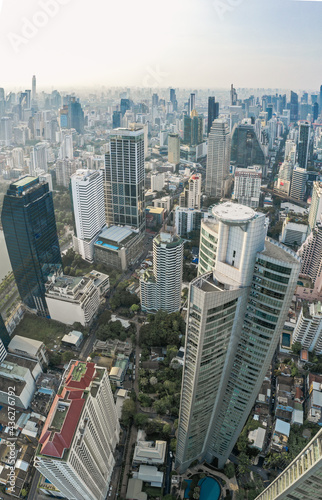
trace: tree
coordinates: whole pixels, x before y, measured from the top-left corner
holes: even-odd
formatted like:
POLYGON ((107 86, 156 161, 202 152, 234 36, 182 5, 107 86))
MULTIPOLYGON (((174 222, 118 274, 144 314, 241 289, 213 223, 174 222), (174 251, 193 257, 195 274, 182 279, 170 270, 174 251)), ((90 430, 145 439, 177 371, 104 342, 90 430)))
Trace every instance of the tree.
POLYGON ((171 425, 169 424, 165 424, 163 427, 162 432, 165 438, 167 439, 171 435, 172 431, 171 425))
POLYGON ((250 459, 246 453, 245 452, 241 452, 239 456, 238 471, 239 475, 241 475, 246 474, 250 472, 250 459))
POLYGON ((153 376, 153 377, 150 378, 150 382, 151 386, 155 386, 158 382, 158 379, 157 378, 153 376))
POLYGON ((175 453, 176 451, 177 443, 177 439, 173 438, 172 440, 171 438, 170 445, 170 451, 175 453))
POLYGON ((139 311, 140 307, 138 304, 133 304, 130 308, 131 311, 135 313, 139 311))
POLYGON ((299 354, 302 349, 302 346, 300 342, 295 342, 293 343, 291 348, 293 353, 297 355, 299 354))
POLYGON ((75 358, 75 354, 73 352, 67 351, 62 354, 62 361, 65 363, 69 362, 71 359, 75 358))
POLYGON ((148 416, 142 413, 139 413, 134 416, 134 421, 137 427, 141 428, 145 426, 147 423, 149 419, 148 416))
POLYGON ((235 469, 234 464, 230 462, 231 463, 226 464, 224 468, 224 472, 226 476, 230 479, 234 477, 235 475, 235 469))
POLYGON ((122 415, 121 419, 123 424, 126 426, 130 425, 136 413, 136 407, 135 402, 131 399, 126 399, 123 404, 122 409, 122 415))

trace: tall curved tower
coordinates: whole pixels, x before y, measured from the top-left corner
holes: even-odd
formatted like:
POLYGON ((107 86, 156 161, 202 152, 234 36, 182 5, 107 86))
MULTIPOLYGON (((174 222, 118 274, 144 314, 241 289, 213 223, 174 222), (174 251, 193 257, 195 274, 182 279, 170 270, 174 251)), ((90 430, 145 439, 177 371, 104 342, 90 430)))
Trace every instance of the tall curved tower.
POLYGON ((203 274, 191 282, 189 291, 186 340, 186 355, 184 368, 177 442, 176 467, 183 473, 195 459, 200 461, 218 459, 219 468, 223 467, 230 454, 247 419, 275 351, 291 302, 300 268, 300 259, 295 253, 283 246, 266 238, 265 216, 239 204, 225 203, 213 208, 214 222, 202 222, 201 234, 199 273, 203 274))

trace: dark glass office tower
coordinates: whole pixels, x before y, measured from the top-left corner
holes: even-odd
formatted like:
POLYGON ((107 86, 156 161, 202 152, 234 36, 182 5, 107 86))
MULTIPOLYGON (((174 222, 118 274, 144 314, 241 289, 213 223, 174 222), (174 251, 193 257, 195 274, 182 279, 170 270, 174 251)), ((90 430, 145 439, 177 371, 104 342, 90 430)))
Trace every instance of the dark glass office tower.
POLYGON ((319 106, 317 102, 316 101, 313 105, 313 121, 316 122, 318 118, 319 114, 319 106))
POLYGON ((130 101, 129 99, 122 98, 120 104, 120 108, 122 116, 122 118, 125 114, 125 112, 131 108, 130 101))
POLYGON ((119 111, 114 111, 113 114, 113 124, 112 122, 113 129, 118 128, 121 126, 121 121, 122 113, 119 111))
MULTIPOLYGON (((10 337, 9 335, 3 319, 0 312, 0 339, 2 342, 6 350, 10 342, 10 337)), ((1 343, 0 345, 0 362, 2 358, 3 359, 1 355, 1 343)))
POLYGON ((41 183, 38 178, 26 176, 10 185, 4 199, 1 217, 7 248, 13 271, 20 295, 25 305, 32 309, 36 309, 41 315, 47 315, 47 307, 45 297, 45 284, 50 273, 54 266, 58 267, 62 265, 61 257, 56 227, 52 194, 49 190, 48 183, 41 183))
POLYGON ((298 120, 299 108, 298 98, 298 94, 292 91, 291 90, 290 109, 290 118, 291 122, 297 121, 298 120))
POLYGON ((209 135, 211 127, 213 123, 213 121, 219 117, 219 103, 215 103, 215 97, 211 95, 208 99, 208 122, 207 135, 209 135))
POLYGON ((253 165, 265 165, 265 157, 254 128, 252 125, 239 125, 234 128, 231 146, 231 162, 237 167, 242 168, 246 168, 253 165))
POLYGON ((84 132, 84 112, 79 101, 74 97, 72 97, 69 105, 70 107, 70 120, 71 128, 74 128, 78 133, 83 134, 84 132))
POLYGON ((309 157, 310 135, 310 122, 300 123, 299 131, 298 152, 298 163, 300 168, 307 169, 308 157, 309 157))

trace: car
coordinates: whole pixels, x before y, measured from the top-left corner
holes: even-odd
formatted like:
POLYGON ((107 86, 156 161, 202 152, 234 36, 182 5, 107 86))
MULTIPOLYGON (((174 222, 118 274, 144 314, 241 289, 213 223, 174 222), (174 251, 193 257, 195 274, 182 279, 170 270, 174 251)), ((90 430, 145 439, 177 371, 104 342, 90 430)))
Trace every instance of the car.
POLYGON ((173 454, 170 450, 170 454, 169 452, 170 455, 170 458, 173 458, 173 454))

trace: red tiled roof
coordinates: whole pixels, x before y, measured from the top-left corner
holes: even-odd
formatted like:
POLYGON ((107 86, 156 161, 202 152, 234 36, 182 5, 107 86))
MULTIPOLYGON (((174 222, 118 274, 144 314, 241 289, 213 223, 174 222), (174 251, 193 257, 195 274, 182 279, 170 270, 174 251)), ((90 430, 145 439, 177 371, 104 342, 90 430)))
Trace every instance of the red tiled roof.
POLYGON ((70 447, 76 429, 86 400, 83 397, 84 391, 90 384, 96 372, 94 363, 86 363, 87 369, 82 379, 78 382, 72 380, 72 372, 79 362, 73 364, 66 378, 64 387, 60 395, 56 395, 48 415, 41 435, 39 441, 42 446, 40 452, 43 455, 59 458, 63 456, 64 450, 70 447), (60 431, 51 430, 50 427, 60 401, 68 402, 69 406, 62 427, 60 431))

